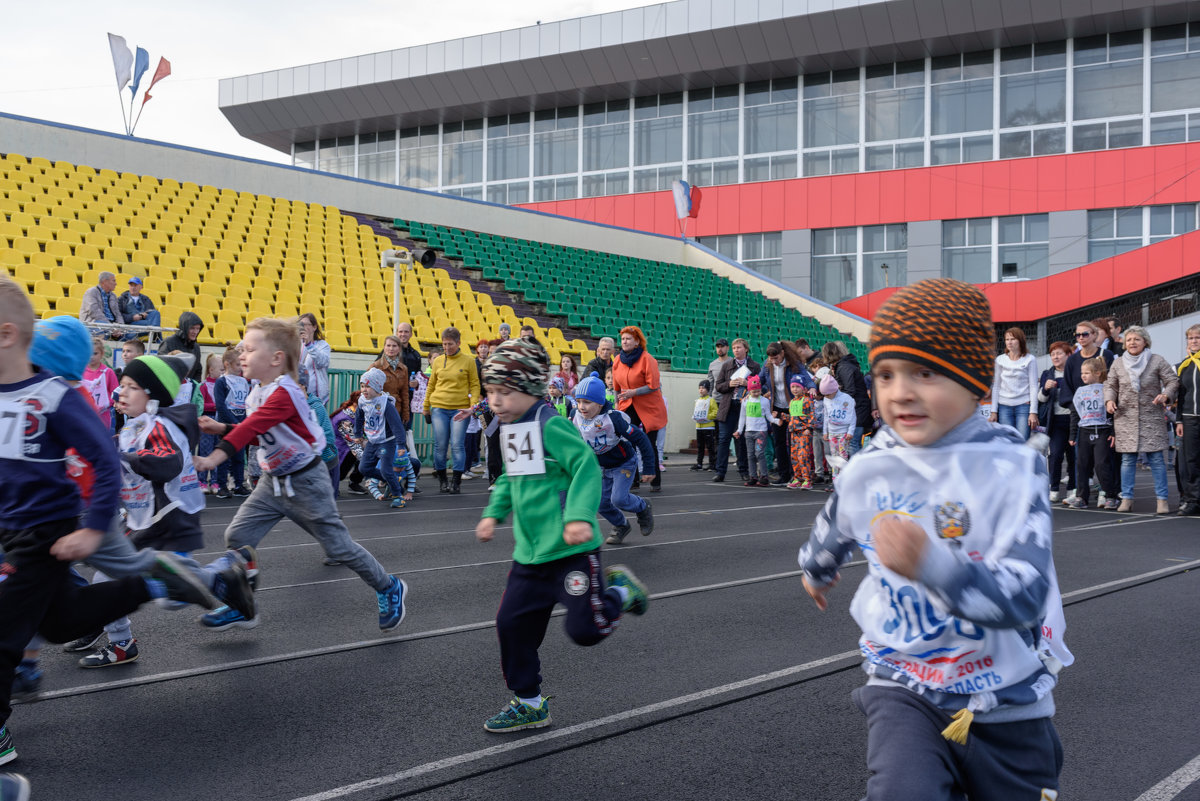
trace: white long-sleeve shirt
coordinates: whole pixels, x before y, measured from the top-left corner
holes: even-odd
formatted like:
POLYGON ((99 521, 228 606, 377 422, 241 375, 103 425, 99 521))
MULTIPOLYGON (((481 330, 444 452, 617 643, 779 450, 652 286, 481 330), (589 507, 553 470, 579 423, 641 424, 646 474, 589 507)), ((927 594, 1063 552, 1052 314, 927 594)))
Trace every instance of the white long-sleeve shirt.
POLYGON ((743 433, 747 431, 755 432, 769 430, 769 425, 775 423, 776 419, 772 412, 770 403, 762 394, 756 397, 747 395, 743 400, 739 416, 738 432, 743 433))
POLYGON ((1027 354, 1015 361, 1010 358, 1006 352, 996 357, 992 393, 993 405, 1017 406, 1027 403, 1031 404, 1029 413, 1036 414, 1038 407, 1038 375, 1036 361, 1033 355, 1027 354))

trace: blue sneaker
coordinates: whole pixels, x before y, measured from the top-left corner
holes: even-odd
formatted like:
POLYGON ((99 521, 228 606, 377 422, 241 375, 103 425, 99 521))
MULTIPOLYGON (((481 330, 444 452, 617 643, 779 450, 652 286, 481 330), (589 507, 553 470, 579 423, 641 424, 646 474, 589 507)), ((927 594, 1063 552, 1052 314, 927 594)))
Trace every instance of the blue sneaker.
POLYGON ((11 694, 12 700, 31 701, 36 700, 39 694, 43 672, 35 665, 23 660, 15 669, 11 694))
POLYGON ((621 611, 637 615, 643 615, 647 611, 649 603, 649 596, 645 586, 634 574, 629 567, 621 565, 615 565, 604 570, 609 587, 623 587, 626 591, 626 597, 621 611))
POLYGON ((405 500, 401 497, 394 497, 390 503, 390 508, 405 508, 406 504, 405 500))
POLYGON ((257 575, 257 569, 251 567, 255 564, 253 550, 246 546, 242 548, 227 552, 228 558, 227 566, 217 572, 214 583, 213 594, 227 606, 238 613, 246 620, 256 620, 256 606, 250 570, 253 569, 257 575))
POLYGON ((234 627, 246 629, 252 629, 258 625, 259 621, 257 616, 247 619, 242 613, 232 609, 228 606, 222 606, 217 609, 204 615, 199 618, 200 623, 206 628, 213 631, 222 631, 234 627))
POLYGON ((502 711, 485 722, 484 727, 486 731, 494 733, 505 733, 527 729, 532 729, 546 727, 552 724, 548 705, 549 697, 543 697, 540 707, 534 708, 514 697, 502 711))
POLYGON ((0 764, 4 764, 12 761, 17 758, 17 754, 12 736, 6 727, 0 727, 0 764))
POLYGON ((30 785, 27 779, 19 774, 3 773, 0 776, 0 801, 29 801, 30 795, 30 785))
POLYGON ((391 586, 384 592, 377 593, 379 617, 379 626, 382 631, 391 631, 398 627, 406 615, 405 603, 408 589, 406 584, 403 580, 393 577, 391 586))

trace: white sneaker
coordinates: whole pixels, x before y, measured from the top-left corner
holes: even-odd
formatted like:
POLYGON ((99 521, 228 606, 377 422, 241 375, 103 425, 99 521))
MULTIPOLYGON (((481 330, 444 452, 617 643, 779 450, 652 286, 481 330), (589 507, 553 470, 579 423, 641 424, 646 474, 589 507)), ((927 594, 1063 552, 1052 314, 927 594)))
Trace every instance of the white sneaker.
POLYGON ((1107 499, 1106 495, 1102 490, 1097 497, 1097 506, 1102 506, 1107 499))
POLYGON ((471 480, 479 477, 469 471, 461 473, 461 480, 471 480))
POLYGON ((1059 502, 1060 498, 1060 491, 1051 491, 1049 497, 1051 503, 1059 502))
POLYGON ((489 493, 495 490, 495 485, 493 484, 488 486, 488 490, 487 490, 489 493))
POLYGON ((1066 505, 1076 498, 1077 494, 1077 490, 1071 490, 1066 496, 1062 498, 1062 504, 1066 505))

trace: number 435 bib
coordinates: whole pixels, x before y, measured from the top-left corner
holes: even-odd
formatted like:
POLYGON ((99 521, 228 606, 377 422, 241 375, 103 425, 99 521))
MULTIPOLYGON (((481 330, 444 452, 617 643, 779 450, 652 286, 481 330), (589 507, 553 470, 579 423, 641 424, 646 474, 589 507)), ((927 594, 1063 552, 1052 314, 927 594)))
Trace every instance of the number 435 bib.
POLYGON ((542 424, 537 420, 523 423, 505 424, 501 429, 501 446, 505 464, 505 471, 510 475, 540 475, 546 473, 542 434, 542 424))

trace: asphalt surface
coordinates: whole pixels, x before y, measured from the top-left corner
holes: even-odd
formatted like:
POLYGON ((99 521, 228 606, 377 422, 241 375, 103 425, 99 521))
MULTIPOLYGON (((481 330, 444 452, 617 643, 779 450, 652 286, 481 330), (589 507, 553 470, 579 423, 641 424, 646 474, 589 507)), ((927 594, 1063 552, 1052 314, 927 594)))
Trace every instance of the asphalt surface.
MULTIPOLYGON (((711 484, 711 474, 687 472, 688 456, 670 460, 662 494, 652 495, 657 521, 655 534, 603 549, 604 564, 626 563, 649 585, 654 599, 646 617, 627 617, 613 636, 593 649, 574 646, 554 618, 540 654, 555 726, 501 737, 484 732, 481 724, 507 702, 492 622, 511 556, 511 528, 501 528, 492 544, 477 544, 472 531, 486 500, 486 481, 467 481, 461 496, 438 495, 429 477, 416 501, 402 511, 361 496, 344 496, 339 508, 355 537, 410 586, 408 617, 397 632, 383 636, 377 628, 374 592, 344 567, 323 567, 321 549, 290 521, 277 526, 261 547, 260 624, 254 631, 205 632, 194 621, 197 612, 144 608, 133 619, 142 657, 136 663, 86 671, 54 646, 45 650, 43 700, 17 706, 9 723, 21 757, 13 765, 32 780, 35 799, 257 799, 554 799, 582 797, 656 798, 859 799, 865 788, 865 723, 848 694, 864 681, 855 655, 858 632, 847 609, 864 566, 848 565, 827 613, 817 611, 800 586, 795 556, 826 493, 711 484)), ((1200 755, 1200 683, 1194 678, 1200 590, 1200 519, 1153 518, 1148 474, 1141 475, 1134 513, 1056 511, 1055 559, 1067 607, 1067 642, 1077 659, 1056 690, 1056 723, 1065 751, 1061 798, 1131 800, 1200 799, 1200 782, 1165 790, 1159 784, 1200 755)), ((210 554, 215 556, 238 501, 212 499, 203 517, 210 554)))

